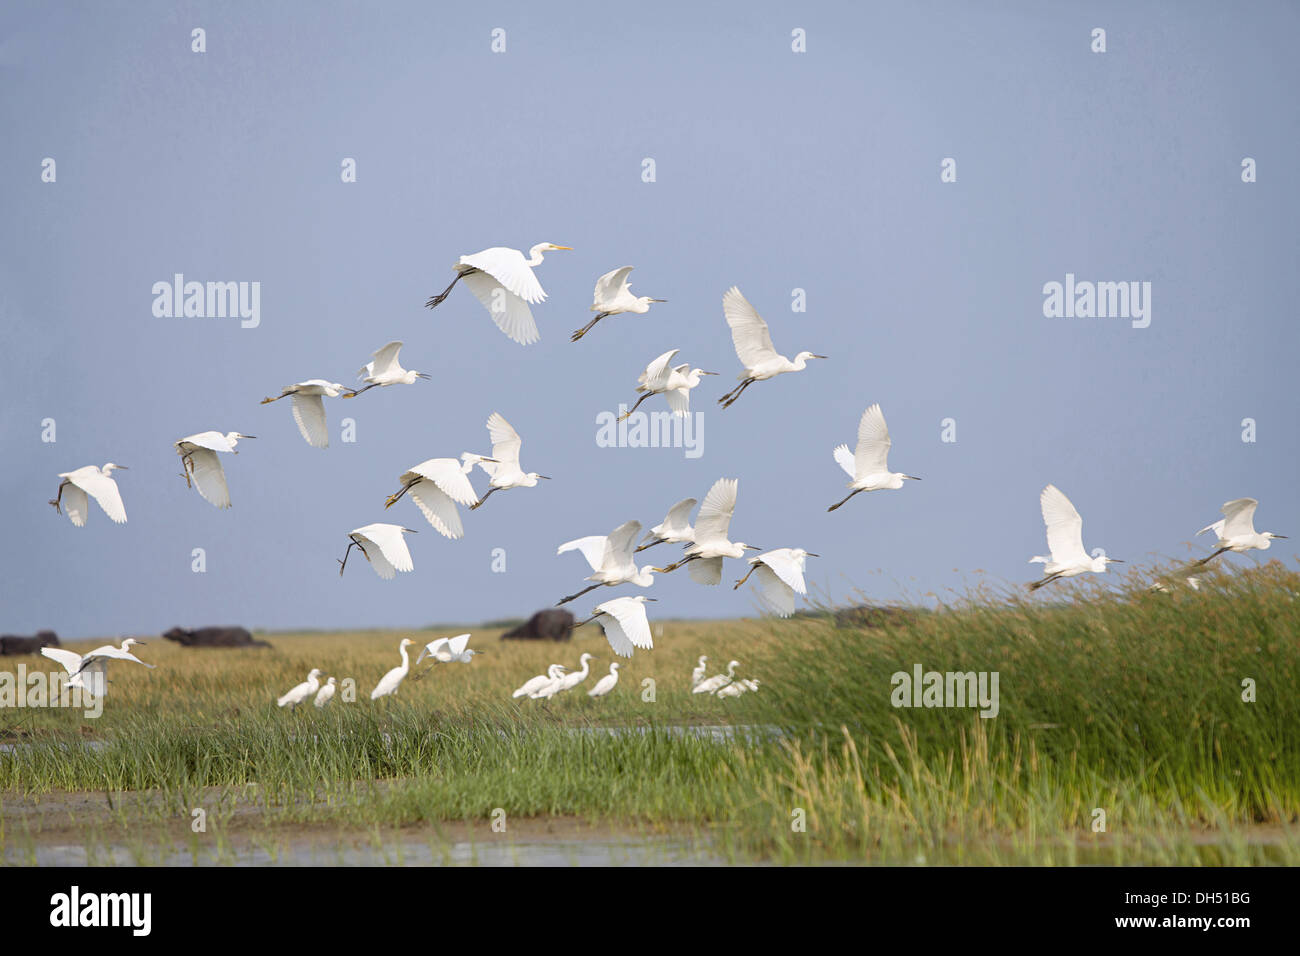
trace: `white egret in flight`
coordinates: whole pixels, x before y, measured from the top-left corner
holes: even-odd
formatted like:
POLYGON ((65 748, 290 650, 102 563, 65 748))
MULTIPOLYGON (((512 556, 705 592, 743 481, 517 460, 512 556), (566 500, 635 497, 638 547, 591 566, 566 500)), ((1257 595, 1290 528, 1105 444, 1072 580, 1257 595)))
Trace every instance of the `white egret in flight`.
POLYGON ((475 505, 479 500, 467 476, 476 463, 490 459, 467 452, 462 454, 460 461, 450 458, 430 459, 413 466, 400 476, 401 489, 388 497, 385 508, 390 507, 408 493, 427 520, 438 532, 451 539, 460 539, 465 534, 456 504, 475 505))
POLYGON ((546 673, 529 679, 512 693, 512 698, 530 696, 551 682, 559 679, 566 669, 561 665, 553 664, 548 667, 546 673))
POLYGON ((228 487, 218 453, 239 454, 235 449, 238 441, 257 437, 232 431, 224 434, 214 431, 205 431, 178 440, 173 444, 181 458, 185 471, 183 475, 189 486, 196 487, 201 496, 218 508, 230 508, 231 502, 228 487))
POLYGON ((144 662, 132 654, 129 648, 146 643, 127 637, 117 648, 110 644, 101 646, 83 655, 59 648, 41 647, 41 655, 55 661, 70 675, 64 687, 79 687, 94 697, 102 697, 106 690, 108 664, 115 660, 135 662, 153 670, 156 665, 144 662))
POLYGON ((634 648, 653 649, 653 642, 644 602, 657 600, 641 595, 627 597, 618 597, 596 606, 591 617, 573 626, 577 627, 598 619, 608 642, 615 654, 624 657, 632 657, 634 648))
POLYGON ((738 480, 722 478, 715 482, 707 494, 697 516, 694 531, 694 543, 686 547, 683 558, 665 568, 653 568, 657 572, 666 573, 688 563, 690 576, 699 584, 717 585, 721 579, 723 558, 742 558, 746 550, 762 550, 752 545, 728 540, 729 526, 733 516, 738 492, 738 480))
POLYGON ((806 556, 819 556, 801 549, 785 548, 772 550, 748 559, 751 566, 746 575, 736 582, 734 589, 738 589, 751 575, 757 573, 757 580, 763 600, 779 617, 790 617, 795 611, 795 594, 803 595, 807 593, 804 578, 806 556))
POLYGON ((718 374, 697 368, 692 369, 688 362, 673 367, 668 364, 680 349, 673 349, 661 355, 649 364, 639 377, 637 392, 641 393, 635 404, 617 420, 621 421, 627 419, 648 398, 656 394, 663 394, 673 415, 684 418, 689 414, 689 391, 698 385, 702 376, 718 374))
POLYGON ((580 657, 580 669, 565 674, 535 692, 532 696, 536 699, 550 699, 558 694, 569 690, 581 683, 590 675, 589 662, 593 659, 593 655, 589 653, 583 653, 580 657))
POLYGON ((277 699, 277 706, 281 708, 288 706, 293 709, 317 693, 320 688, 320 683, 319 679, 322 673, 319 669, 313 668, 309 673, 305 681, 297 685, 277 699))
POLYGON ((632 295, 629 286, 629 276, 634 267, 626 266, 611 271, 601 276, 596 282, 593 295, 593 303, 589 311, 598 313, 586 326, 572 333, 570 341, 577 342, 604 317, 625 313, 643 314, 649 311, 651 303, 668 301, 645 296, 637 297, 632 295))
POLYGON ((1216 551, 1195 563, 1199 566, 1228 551, 1239 553, 1254 549, 1267 550, 1270 546, 1271 539, 1286 539, 1287 536, 1265 531, 1257 533, 1253 525, 1253 517, 1259 502, 1252 498, 1239 498, 1225 503, 1220 511, 1225 517, 1198 531, 1198 535, 1213 531, 1218 539, 1216 551))
POLYGON ((621 665, 617 661, 610 664, 610 670, 608 674, 600 679, 588 692, 588 696, 593 698, 602 697, 610 693, 615 687, 618 681, 618 670, 621 665))
POLYGON ((719 689, 731 683, 734 678, 735 670, 738 666, 738 661, 733 660, 728 663, 726 674, 719 674, 702 681, 693 688, 692 693, 713 694, 719 689))
POLYGON ((342 384, 316 379, 285 386, 279 396, 264 398, 260 404, 267 404, 292 395, 292 414, 302 436, 310 446, 321 448, 328 447, 328 429, 322 396, 336 398, 346 387, 342 384))
POLYGON ((379 577, 387 580, 394 578, 397 571, 408 572, 413 570, 413 562, 402 534, 418 532, 398 525, 383 523, 373 523, 349 532, 350 542, 343 559, 339 559, 341 577, 352 547, 359 547, 379 577))
POLYGON ((826 510, 834 511, 860 492, 887 489, 901 489, 905 480, 921 480, 903 473, 891 473, 888 469, 887 459, 891 445, 888 427, 878 402, 867 408, 860 419, 856 449, 852 454, 846 445, 836 446, 832 455, 852 480, 847 487, 853 489, 849 495, 826 510))
POLYGON ((1084 548, 1082 536, 1082 518, 1067 497, 1053 485, 1049 484, 1041 493, 1040 500, 1042 513, 1046 528, 1050 556, 1036 556, 1030 559, 1030 563, 1042 563, 1046 565, 1043 578, 1028 585, 1031 590, 1035 590, 1061 577, 1070 577, 1085 573, 1105 573, 1108 563, 1124 563, 1119 559, 1109 558, 1103 553, 1094 558, 1084 548))
POLYGON ((480 500, 470 506, 470 510, 477 510, 495 491, 521 487, 535 487, 539 479, 550 480, 548 476, 532 473, 523 473, 519 461, 522 440, 512 426, 498 413, 494 412, 487 421, 492 448, 492 458, 479 458, 476 463, 491 477, 490 487, 480 500))
POLYGON ((427 657, 431 658, 438 663, 470 663, 475 655, 483 652, 470 650, 467 646, 472 634, 466 633, 453 637, 436 639, 425 645, 415 663, 419 664, 427 657))
POLYGON ((430 374, 404 369, 399 363, 399 354, 403 345, 403 341, 391 341, 372 354, 372 360, 358 371, 357 378, 367 383, 363 388, 345 391, 343 398, 353 398, 377 386, 390 386, 398 384, 412 384, 418 379, 431 379, 430 374))
POLYGON ((56 499, 48 501, 58 513, 62 513, 60 506, 61 502, 75 527, 84 527, 89 514, 88 497, 93 498, 114 523, 125 523, 127 518, 118 487, 111 475, 112 471, 128 467, 109 462, 101 467, 85 466, 67 473, 61 473, 57 476, 62 479, 58 487, 56 499))
POLYGON ((385 674, 370 694, 370 699, 374 700, 388 696, 395 696, 402 682, 409 672, 410 662, 407 647, 415 642, 409 638, 403 638, 399 645, 399 649, 402 663, 385 674))
POLYGON ((691 684, 692 688, 698 686, 705 678, 707 671, 707 665, 708 657, 702 654, 698 659, 697 666, 693 669, 691 677, 691 684))
POLYGON ((444 291, 426 301, 426 307, 434 308, 444 300, 458 281, 462 279, 487 310, 496 324, 509 338, 525 346, 539 340, 540 336, 529 306, 544 301, 547 297, 532 269, 542 263, 545 252, 567 250, 572 248, 548 243, 539 243, 531 248, 527 259, 520 251, 504 247, 493 247, 474 254, 461 256, 454 266, 456 277, 444 291))
POLYGON ((735 350, 744 367, 738 386, 717 400, 726 408, 734 403, 748 386, 757 381, 763 381, 784 373, 804 370, 808 360, 827 358, 807 351, 798 352, 793 362, 775 351, 766 322, 745 298, 737 287, 733 286, 723 296, 724 313, 731 332, 735 350))
POLYGON ((329 677, 327 683, 319 689, 314 698, 314 706, 319 709, 322 709, 329 704, 334 697, 336 692, 336 677, 329 677))
POLYGON ((653 583, 652 573, 656 570, 651 564, 638 569, 633 560, 633 546, 642 526, 638 521, 632 520, 620 525, 607 536, 599 535, 589 536, 564 543, 557 548, 557 555, 576 550, 580 551, 594 572, 586 580, 596 582, 582 590, 561 599, 556 606, 563 605, 601 586, 615 586, 627 583, 649 588, 653 583))
POLYGON ((662 523, 653 527, 635 551, 639 552, 661 543, 694 543, 694 529, 690 523, 690 512, 698 501, 692 497, 678 501, 673 505, 662 523))

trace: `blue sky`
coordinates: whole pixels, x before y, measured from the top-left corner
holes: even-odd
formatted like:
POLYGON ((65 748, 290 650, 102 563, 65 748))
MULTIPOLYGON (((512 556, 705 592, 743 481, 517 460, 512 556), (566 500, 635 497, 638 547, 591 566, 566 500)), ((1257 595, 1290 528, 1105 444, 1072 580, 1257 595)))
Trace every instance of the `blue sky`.
MULTIPOLYGON (((8 3, 0 13, 0 183, 0 325, 8 359, 0 411, 3 631, 50 627, 68 636, 156 632, 176 624, 352 628, 483 620, 530 612, 576 590, 587 568, 556 545, 636 518, 648 526, 723 475, 741 479, 734 538, 812 551, 810 584, 835 600, 857 588, 880 601, 1033 576, 1027 558, 1044 550, 1038 491, 1053 481, 1083 513, 1086 544, 1130 561, 1187 554, 1187 543, 1229 497, 1259 497, 1258 527, 1298 535, 1294 290, 1300 125, 1294 5, 1130 4, 610 4, 553 2, 485 5, 8 3), (435 534, 408 502, 382 509, 401 471, 424 458, 487 450, 485 419, 498 410, 524 435, 524 465, 555 480, 494 496, 454 542, 435 534), (705 451, 597 447, 597 415, 631 399, 640 368, 667 348, 721 376, 695 390, 705 451), (549 300, 534 309, 543 340, 525 349, 504 338, 465 288, 432 313, 422 308, 460 253, 545 241, 571 246, 538 269, 549 300), (301 441, 285 404, 257 404, 285 383, 318 376, 343 382, 389 339, 404 339, 403 361, 434 380, 327 403, 333 441, 323 452, 301 441), (824 352, 830 360, 752 388, 726 413, 713 403, 739 370, 720 305, 734 283, 767 318, 778 350, 824 352), (894 440, 891 465, 925 480, 825 511, 845 490, 830 449, 853 438, 864 407, 882 402, 894 440), (261 323, 153 317, 151 287, 179 272, 194 280, 261 282, 261 323), (1043 285, 1070 273, 1082 280, 1152 282, 1152 323, 1043 317, 1043 285), (171 442, 206 428, 259 435, 225 463, 235 507, 219 512, 184 486, 171 442), (61 471, 111 460, 131 466, 119 479, 130 523, 116 527, 97 509, 81 530, 48 508, 61 471), (381 519, 409 525, 415 572, 382 582, 363 563, 336 574, 348 530, 381 519), (633 263, 633 292, 670 299, 647 315, 609 318, 577 345, 567 335, 586 321, 595 277, 633 263), (357 441, 339 441, 339 421, 356 418, 357 441), (357 183, 339 181, 344 157, 357 160, 357 183), (1241 182, 1242 158, 1257 160, 1258 182, 1241 182), (943 158, 956 159, 957 182, 939 182, 943 158), (1106 53, 1090 52, 1092 28, 1106 29, 1106 53), (205 29, 207 52, 191 53, 192 28, 205 29), (205 548, 207 572, 191 572, 191 550, 205 548), (56 159, 57 182, 41 182, 43 158, 56 159), (506 30, 506 53, 490 51, 492 29, 506 30), (807 52, 791 52, 792 29, 806 30, 807 52), (807 312, 790 311, 794 288, 806 289, 807 312), (44 418, 57 421, 57 442, 41 442, 44 418), (492 549, 505 548, 506 573, 492 572, 492 549), (956 420, 956 442, 940 441, 943 419, 956 420), (1242 442, 1242 419, 1256 420, 1257 441, 1242 442), (656 161, 656 182, 641 181, 645 157, 656 161)), ((681 573, 655 583, 659 616, 732 616, 755 611, 737 562, 721 588, 701 588, 681 573)))

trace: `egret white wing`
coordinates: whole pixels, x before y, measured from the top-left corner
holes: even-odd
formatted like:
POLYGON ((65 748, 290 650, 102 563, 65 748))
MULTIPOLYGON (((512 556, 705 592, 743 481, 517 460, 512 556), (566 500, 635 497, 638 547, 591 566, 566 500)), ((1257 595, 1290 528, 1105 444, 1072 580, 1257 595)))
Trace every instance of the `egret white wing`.
POLYGON ((833 456, 836 461, 848 475, 852 480, 857 478, 856 472, 855 457, 846 444, 842 444, 833 449, 833 456))
POLYGON ((471 637, 471 633, 466 633, 448 639, 448 645, 450 652, 454 655, 461 655, 466 649, 469 641, 471 637))
POLYGON ((664 531, 684 532, 690 525, 690 513, 698 501, 693 498, 686 498, 674 504, 670 509, 662 525, 664 531))
POLYGON ((1241 498, 1226 502, 1221 510, 1225 517, 1225 522, 1220 535, 1225 538, 1254 534, 1253 517, 1258 505, 1258 500, 1251 498, 1241 498))
POLYGON ((322 396, 318 395, 295 393, 291 396, 293 417, 304 439, 313 447, 322 448, 328 447, 328 430, 322 396))
POLYGON ((631 519, 612 531, 606 540, 607 545, 603 561, 614 567, 630 564, 633 560, 633 551, 636 538, 642 527, 641 522, 631 519))
POLYGON ((604 534, 585 537, 564 543, 556 550, 558 555, 575 550, 580 550, 594 572, 601 570, 606 548, 607 538, 604 534))
POLYGON ((685 388, 668 389, 663 393, 670 409, 676 417, 685 418, 689 413, 689 390, 685 388))
POLYGON ((42 647, 40 651, 41 655, 56 662, 65 671, 71 676, 77 674, 82 668, 82 656, 74 652, 58 648, 42 647))
POLYGON ((720 584, 723 561, 721 557, 691 560, 686 566, 692 579, 701 585, 714 586, 720 584))
POLYGON ((511 339, 522 345, 533 344, 540 339, 538 328, 527 302, 507 289, 483 271, 466 275, 463 280, 483 306, 500 329, 511 339))
POLYGON ((199 447, 189 454, 193 483, 203 498, 219 508, 231 508, 231 501, 223 468, 216 452, 204 447, 199 447))
MULTIPOLYGON (((519 435, 500 413, 494 412, 487 421, 487 425, 493 450, 491 456, 500 463, 518 467, 522 441, 519 435)), ((486 463, 479 462, 481 467, 486 467, 486 463)))
POLYGON ((756 570, 755 575, 763 601, 776 613, 782 617, 790 617, 795 611, 794 590, 766 564, 760 564, 756 570))
POLYGON ((778 549, 758 556, 761 568, 766 567, 795 592, 799 594, 806 594, 804 575, 805 564, 803 558, 796 558, 790 549, 778 549))
POLYGON ((428 460, 413 467, 410 471, 433 483, 453 500, 462 505, 473 505, 478 499, 468 477, 455 459, 441 458, 428 460))
POLYGON ((462 537, 464 533, 463 525, 455 502, 437 485, 432 480, 422 479, 410 486, 408 493, 431 526, 448 538, 455 540, 462 537))
POLYGON ((629 284, 629 276, 633 266, 625 266, 611 271, 601 276, 596 282, 593 297, 593 307, 610 303, 622 293, 628 291, 629 284))
POLYGON ((367 371, 370 376, 378 377, 399 367, 399 354, 403 345, 403 341, 391 341, 373 353, 373 360, 363 371, 367 371))
POLYGON ((371 524, 352 533, 360 539, 360 546, 379 576, 385 579, 392 579, 397 571, 407 572, 413 570, 413 563, 400 526, 386 524, 371 524))
POLYGON ((184 443, 222 453, 233 453, 236 447, 222 433, 214 431, 207 431, 182 438, 176 445, 184 443))
POLYGON ((84 490, 75 483, 69 479, 64 487, 60 501, 62 507, 75 527, 84 527, 88 517, 88 499, 84 490))
POLYGON ((436 661, 436 655, 448 642, 448 638, 438 638, 426 644, 416 661, 416 665, 420 663, 427 657, 433 657, 436 661))
POLYGON ((1059 564, 1066 564, 1089 561, 1089 557, 1084 548, 1082 537, 1082 518, 1066 496, 1053 485, 1048 484, 1042 492, 1040 498, 1041 509, 1046 528, 1047 540, 1053 561, 1059 564))
POLYGON ((644 373, 639 377, 639 382, 646 391, 662 391, 666 385, 672 372, 669 362, 681 349, 674 349, 664 353, 649 364, 644 373))
POLYGON ((867 408, 860 419, 857 443, 854 456, 855 470, 855 479, 888 472, 887 459, 891 444, 888 428, 880 406, 877 402, 867 408))
POLYGON ((731 330, 734 347, 741 362, 749 369, 778 356, 772 342, 767 324, 743 295, 737 287, 733 286, 723 296, 724 315, 731 330))
MULTIPOLYGON (((545 301, 546 295, 527 260, 520 251, 506 247, 493 247, 474 254, 461 256, 460 264, 474 267, 489 276, 512 294, 530 305, 545 301)), ((461 281, 466 281, 476 278, 472 273, 461 281)))
POLYGON ((738 493, 738 480, 722 478, 717 480, 706 495, 696 520, 695 531, 696 543, 701 545, 715 541, 725 541, 729 532, 729 526, 733 516, 738 493))
POLYGON ((124 523, 128 520, 116 481, 92 468, 86 474, 78 475, 73 484, 94 498, 109 517, 116 523, 124 523))

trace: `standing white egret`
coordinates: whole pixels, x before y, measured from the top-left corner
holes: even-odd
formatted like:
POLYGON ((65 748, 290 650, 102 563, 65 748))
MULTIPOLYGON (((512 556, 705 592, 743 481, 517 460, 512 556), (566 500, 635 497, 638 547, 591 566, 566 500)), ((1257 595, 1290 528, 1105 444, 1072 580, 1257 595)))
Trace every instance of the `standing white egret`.
POLYGON ((379 577, 387 580, 394 578, 397 571, 406 572, 413 570, 413 561, 403 537, 403 533, 418 533, 398 525, 382 523, 373 523, 349 532, 350 542, 343 559, 339 559, 341 577, 344 571, 349 553, 354 546, 359 547, 379 577))
POLYGON ((599 535, 589 536, 564 543, 557 548, 557 556, 576 549, 580 551, 594 572, 585 579, 596 583, 562 599, 555 606, 563 605, 601 586, 614 586, 629 583, 644 587, 652 586, 654 567, 650 564, 638 569, 633 560, 633 546, 642 527, 639 521, 632 520, 620 525, 607 536, 599 535))
POLYGON ((901 489, 905 480, 921 480, 903 473, 891 473, 888 469, 887 459, 891 444, 888 428, 879 404, 870 405, 864 412, 859 423, 857 444, 854 453, 850 453, 847 445, 839 445, 833 451, 833 457, 851 478, 848 488, 853 489, 847 497, 827 508, 828 512, 839 508, 859 492, 886 489, 901 489))
POLYGON ((445 291, 427 300, 426 307, 434 308, 444 300, 458 281, 463 280, 489 313, 496 324, 509 338, 525 346, 539 340, 540 336, 529 306, 544 301, 547 297, 532 269, 542 263, 545 252, 568 250, 572 248, 548 243, 539 243, 531 248, 527 259, 519 250, 503 247, 493 247, 474 254, 461 256, 453 266, 457 274, 445 291))
POLYGON ((653 527, 635 551, 639 552, 661 543, 694 543, 695 530, 690 523, 690 513, 697 503, 697 499, 687 498, 676 502, 669 510, 667 515, 662 523, 653 527))
POLYGON ((110 644, 101 646, 83 655, 58 648, 42 647, 40 654, 59 663, 70 676, 64 687, 80 687, 92 696, 101 697, 106 691, 108 665, 111 661, 120 660, 141 664, 152 670, 156 665, 145 662, 130 653, 129 648, 146 643, 127 637, 117 648, 110 644))
POLYGON ((94 499, 114 523, 125 523, 127 518, 119 490, 111 474, 114 470, 123 469, 127 467, 110 462, 101 467, 85 466, 57 476, 61 479, 55 499, 48 501, 58 513, 62 513, 60 506, 62 501, 71 522, 77 527, 84 527, 88 517, 88 496, 94 499))
POLYGON ((742 558, 746 550, 761 550, 757 547, 741 542, 728 541, 729 526, 733 516, 738 492, 738 480, 722 478, 716 481, 707 494, 697 516, 694 532, 694 543, 686 547, 683 558, 665 568, 654 568, 661 573, 666 573, 688 563, 690 576, 699 584, 716 585, 720 582, 723 558, 742 558))
POLYGON ((552 664, 548 668, 546 673, 532 677, 512 693, 512 698, 530 696, 551 682, 559 679, 566 670, 562 665, 552 664))
POLYGON ((730 684, 734 679, 735 671, 738 666, 738 661, 733 660, 728 663, 726 674, 719 674, 702 681, 693 688, 692 693, 713 694, 719 689, 730 684))
POLYGON ((343 384, 316 379, 285 386, 279 396, 264 398, 260 404, 267 404, 292 395, 292 414, 302 436, 310 446, 321 448, 328 447, 328 429, 322 396, 336 398, 346 388, 343 384))
POLYGON ((674 416, 684 418, 689 414, 689 391, 699 384, 702 376, 718 374, 697 368, 692 369, 689 363, 672 366, 668 364, 680 349, 673 349, 653 360, 639 376, 637 391, 640 395, 635 404, 617 420, 622 421, 631 416, 643 401, 655 394, 663 394, 674 416))
POLYGON ((556 676, 547 680, 528 694, 530 699, 535 699, 544 698, 549 699, 550 695, 549 691, 554 687, 558 686, 559 682, 567 675, 567 667, 560 667, 554 671, 556 676))
POLYGON ((400 476, 401 489, 388 497, 385 508, 390 507, 408 492, 430 525, 446 537, 453 539, 460 539, 465 532, 455 504, 472 505, 480 501, 469 480, 468 475, 476 463, 487 460, 481 456, 466 452, 462 454, 460 461, 450 458, 430 459, 411 467, 400 476))
POLYGON ((626 266, 611 271, 601 276, 596 282, 593 295, 593 302, 590 311, 599 313, 585 326, 571 334, 571 341, 577 342, 604 317, 625 313, 644 314, 648 312, 652 303, 668 301, 644 296, 639 297, 631 295, 629 276, 634 267, 626 266))
POLYGON ((580 657, 580 669, 565 674, 536 692, 532 696, 538 699, 549 699, 561 693, 569 690, 581 683, 588 677, 590 672, 589 663, 594 657, 591 653, 583 653, 580 657))
POLYGON ((322 673, 319 669, 312 668, 305 681, 297 685, 277 699, 277 706, 281 708, 288 706, 294 708, 319 691, 320 687, 319 679, 322 673))
POLYGON ((402 682, 409 672, 410 662, 407 647, 415 642, 409 638, 403 638, 399 645, 399 649, 402 663, 385 674, 370 694, 370 699, 374 700, 388 696, 395 696, 402 682))
POLYGON ((235 449, 238 441, 257 437, 236 432, 221 433, 214 431, 206 431, 180 439, 174 443, 185 470, 184 477, 188 486, 196 487, 201 496, 215 506, 223 509, 231 507, 231 500, 223 468, 217 453, 239 454, 235 449))
POLYGON ((477 510, 495 491, 521 487, 535 487, 539 479, 550 480, 548 476, 532 473, 523 473, 519 461, 522 440, 512 426, 498 413, 494 412, 487 421, 492 448, 492 458, 479 458, 476 464, 491 477, 489 490, 478 501, 470 506, 470 510, 477 510))
POLYGON ((587 693, 589 697, 602 697, 610 693, 615 687, 618 681, 618 670, 621 666, 617 661, 610 664, 610 670, 608 674, 600 679, 587 693))
POLYGON ((1041 493, 1040 500, 1050 555, 1032 557, 1029 562, 1046 564, 1043 578, 1028 585, 1031 590, 1035 590, 1061 577, 1070 577, 1085 573, 1105 573, 1108 563, 1124 563, 1119 559, 1108 558, 1104 553, 1095 558, 1090 557, 1083 544, 1082 535, 1082 518, 1067 497, 1053 485, 1049 484, 1041 493))
POLYGON ((413 384, 418 379, 431 379, 429 374, 413 370, 404 369, 399 363, 399 354, 404 343, 400 341, 391 341, 373 353, 371 361, 358 370, 357 378, 367 383, 363 388, 345 391, 343 398, 353 398, 377 386, 390 386, 398 384, 413 384))
POLYGON ((653 649, 653 642, 644 602, 657 600, 643 595, 615 598, 596 606, 591 617, 574 625, 576 627, 599 619, 607 641, 615 654, 624 657, 632 657, 634 648, 653 649))
POLYGON ((806 556, 819 556, 801 549, 785 548, 772 550, 748 559, 751 566, 746 575, 736 582, 734 589, 738 589, 751 575, 757 572, 760 591, 764 602, 780 617, 789 617, 795 612, 795 594, 806 595, 804 576, 806 556))
POLYGON ((1218 539, 1216 551, 1195 563, 1199 566, 1228 551, 1239 553, 1254 549, 1267 550, 1270 546, 1271 539, 1286 539, 1288 536, 1267 532, 1254 532, 1253 517, 1259 502, 1252 498, 1239 498, 1225 503, 1220 511, 1225 517, 1198 531, 1198 535, 1213 531, 1218 539))
POLYGON ((439 663, 470 663, 475 655, 483 652, 466 649, 472 634, 466 633, 453 637, 436 639, 425 645, 415 663, 419 665, 427 656, 439 663))
POLYGON ((330 703, 334 697, 336 692, 336 677, 329 677, 326 685, 322 686, 316 694, 314 700, 314 706, 319 709, 322 709, 330 703))
POLYGON ((693 669, 691 677, 691 686, 693 688, 703 681, 707 672, 707 665, 708 657, 702 654, 698 659, 697 666, 693 669))
POLYGON ((766 322, 745 298, 737 287, 733 286, 723 296, 724 313, 731 332, 736 353, 745 369, 738 377, 741 384, 717 400, 726 408, 735 402, 747 387, 755 382, 769 379, 784 373, 804 370, 808 360, 827 358, 807 351, 798 352, 793 362, 775 351, 766 322))

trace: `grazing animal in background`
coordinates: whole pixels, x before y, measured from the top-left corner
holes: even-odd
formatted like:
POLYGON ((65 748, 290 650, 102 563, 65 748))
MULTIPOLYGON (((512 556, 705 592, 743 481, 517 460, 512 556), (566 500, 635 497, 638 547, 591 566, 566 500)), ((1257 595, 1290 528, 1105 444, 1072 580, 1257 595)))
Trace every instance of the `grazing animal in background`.
POLYGON ((403 638, 399 645, 399 650, 401 657, 401 664, 387 672, 381 679, 370 695, 370 699, 373 700, 396 695, 402 682, 409 672, 410 662, 407 647, 415 642, 409 638, 403 638))
POLYGON ((575 620, 574 615, 565 609, 547 608, 534 613, 526 622, 500 635, 502 640, 526 639, 565 641, 570 640, 575 620))
POLYGON ((493 247, 474 254, 462 255, 453 266, 457 275, 443 292, 426 300, 426 307, 433 309, 445 300, 457 283, 463 280, 503 333, 519 344, 530 345, 541 338, 529 306, 546 300, 546 294, 533 272, 534 268, 542 263, 546 252, 568 250, 572 248, 551 243, 539 243, 531 248, 527 259, 519 250, 503 247, 493 247))
POLYGON ((1252 498, 1240 498, 1225 503, 1220 511, 1225 517, 1198 531, 1198 535, 1213 531, 1217 538, 1217 549, 1209 556, 1195 563, 1202 566, 1219 555, 1229 551, 1239 554, 1251 549, 1268 550, 1272 539, 1286 539, 1287 536, 1268 532, 1254 532, 1253 517, 1259 502, 1252 498))
POLYGON ((1061 577, 1070 577, 1085 573, 1105 573, 1108 563, 1124 563, 1119 559, 1109 558, 1103 553, 1093 559, 1085 549, 1082 537, 1082 518, 1067 497, 1053 485, 1048 484, 1040 494, 1040 504, 1045 525, 1050 555, 1032 557, 1029 562, 1046 564, 1044 577, 1028 585, 1030 590, 1036 590, 1061 577))
POLYGON ((251 647, 262 648, 271 647, 268 642, 254 639, 251 633, 243 627, 207 627, 192 629, 174 627, 162 635, 164 639, 173 641, 187 647, 214 648, 228 648, 251 647))
POLYGON ((319 679, 322 673, 319 669, 312 668, 305 681, 297 685, 277 699, 277 706, 283 708, 287 706, 294 709, 308 698, 314 696, 318 691, 320 687, 319 679))
POLYGON ((61 647, 60 642, 55 632, 50 630, 43 630, 30 637, 11 635, 0 636, 0 656, 39 655, 43 647, 61 647))
POLYGON ((618 681, 618 670, 620 665, 617 661, 610 664, 610 670, 608 674, 600 679, 593 688, 588 691, 588 696, 593 698, 602 697, 610 693, 615 687, 618 681))
POLYGON ((322 686, 316 694, 314 700, 314 706, 319 709, 322 709, 330 703, 334 697, 336 692, 336 677, 329 677, 326 685, 322 686))
POLYGON ((61 480, 55 499, 48 501, 58 513, 62 513, 61 504, 75 527, 85 527, 89 511, 88 498, 93 498, 114 523, 126 523, 127 517, 117 484, 111 475, 114 470, 127 470, 125 466, 109 462, 101 467, 87 466, 57 475, 61 480))

